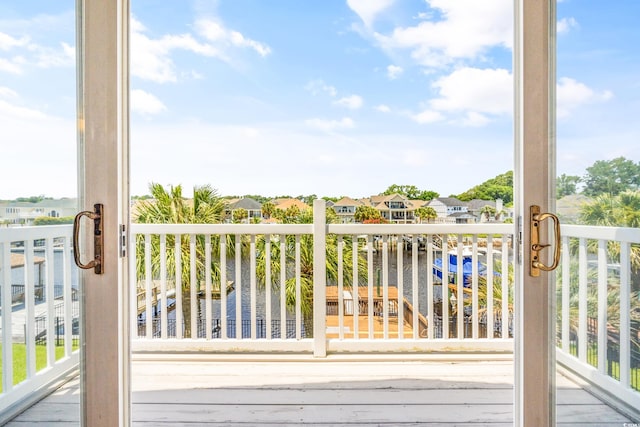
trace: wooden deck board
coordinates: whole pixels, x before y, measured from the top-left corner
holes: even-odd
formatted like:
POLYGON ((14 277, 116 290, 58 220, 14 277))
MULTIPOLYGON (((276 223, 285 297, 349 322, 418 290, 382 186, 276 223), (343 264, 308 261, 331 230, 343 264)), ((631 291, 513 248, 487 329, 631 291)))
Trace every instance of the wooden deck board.
MULTIPOLYGON (((133 363, 133 426, 195 426, 202 425, 249 426, 280 426, 295 425, 318 426, 431 425, 454 424, 497 426, 511 425, 513 416, 512 363, 503 361, 490 362, 372 361, 310 361, 305 362, 225 361, 177 361, 163 362, 137 361, 133 363)), ((621 425, 629 420, 564 377, 558 375, 558 422, 563 425, 600 426, 621 425)), ((9 427, 32 425, 53 426, 77 426, 79 418, 79 381, 75 379, 9 423, 9 427)))

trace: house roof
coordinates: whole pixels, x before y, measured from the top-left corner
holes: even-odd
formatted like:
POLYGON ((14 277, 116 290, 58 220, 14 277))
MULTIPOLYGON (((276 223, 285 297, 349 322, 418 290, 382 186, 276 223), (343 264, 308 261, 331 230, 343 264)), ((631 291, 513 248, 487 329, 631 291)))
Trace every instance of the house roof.
POLYGON ((365 206, 373 206, 373 204, 370 198, 360 198, 362 199, 357 199, 358 202, 365 206))
POLYGON ((472 218, 475 217, 471 214, 467 212, 456 212, 447 216, 447 217, 458 218, 472 218))
POLYGON ((370 200, 371 205, 375 206, 383 202, 387 196, 385 195, 375 195, 369 197, 369 202, 370 200))
POLYGON ((363 204, 362 202, 348 197, 344 197, 339 200, 333 205, 338 207, 343 206, 359 206, 363 204))
POLYGON ((496 207, 496 202, 492 200, 474 199, 466 203, 470 211, 471 210, 479 210, 488 205, 494 208, 496 207))
POLYGON ((417 209, 421 207, 426 206, 428 202, 424 200, 410 200, 407 202, 411 205, 410 208, 413 209, 417 209))
POLYGON ((232 203, 229 204, 230 209, 238 209, 255 210, 259 210, 262 208, 262 204, 251 198, 242 198, 232 203))
POLYGON ((309 209, 309 206, 305 203, 298 199, 291 198, 289 199, 275 199, 273 202, 276 209, 285 210, 292 206, 296 206, 302 211, 309 209))
POLYGON ((456 198, 452 197, 438 197, 440 198, 432 199, 438 201, 442 203, 446 206, 448 207, 453 206, 467 206, 467 202, 463 202, 456 198))

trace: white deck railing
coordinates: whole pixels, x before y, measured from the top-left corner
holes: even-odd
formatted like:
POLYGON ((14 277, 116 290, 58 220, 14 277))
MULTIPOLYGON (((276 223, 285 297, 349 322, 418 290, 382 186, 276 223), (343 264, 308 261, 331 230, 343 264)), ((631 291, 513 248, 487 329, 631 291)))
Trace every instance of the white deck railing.
MULTIPOLYGON (((322 222, 315 224, 275 225, 214 224, 210 225, 131 225, 131 238, 138 245, 131 253, 132 348, 137 352, 218 351, 309 352, 321 357, 328 352, 426 352, 431 351, 512 352, 511 319, 512 225, 466 225, 444 224, 393 225, 326 225, 322 222), (444 252, 445 261, 452 253, 456 262, 437 264, 444 252), (465 273, 463 263, 469 252, 470 272, 465 273), (441 286, 442 277, 449 278, 450 286, 441 286)), ((558 361, 595 385, 635 407, 640 407, 636 347, 637 325, 631 323, 631 246, 640 243, 640 229, 562 226, 563 259, 558 277, 558 361), (620 245, 619 255, 610 255, 615 246, 620 245)), ((6 408, 18 403, 51 380, 78 365, 77 353, 73 353, 74 327, 59 327, 77 322, 77 305, 73 298, 71 226, 0 228, 0 278, 2 303, 11 302, 12 310, 2 310, 2 390, 0 406, 6 408), (25 347, 25 380, 14 386, 13 344, 25 347), (11 254, 21 256, 26 266, 12 269, 11 254), (42 349, 46 355, 42 366, 35 364, 42 349), (56 344, 62 347, 63 357, 55 357, 56 344), (24 285, 23 296, 16 292, 16 275, 18 286, 24 285), (56 285, 60 276, 62 287, 56 285)), ((316 219, 324 212, 316 210, 316 219)))
POLYGON ((628 403, 631 407, 640 408, 640 320, 636 317, 633 324, 631 317, 631 298, 640 299, 639 293, 631 294, 632 282, 631 267, 632 245, 640 245, 640 228, 605 227, 562 225, 562 266, 558 274, 558 329, 559 333, 557 357, 559 362, 602 389, 628 403))
POLYGON ((2 364, 2 391, 0 395, 0 417, 3 412, 27 400, 43 387, 77 366, 78 354, 73 351, 73 344, 77 342, 78 309, 77 294, 72 289, 72 275, 71 264, 73 257, 71 246, 72 226, 0 228, 0 284, 2 364), (24 360, 14 360, 14 354, 24 358, 24 360))
MULTIPOLYGON (((132 224, 132 241, 138 241, 136 253, 131 255, 131 269, 134 273, 132 296, 134 351, 193 351, 205 349, 219 351, 306 351, 322 357, 328 351, 441 351, 512 351, 512 266, 512 224, 457 225, 451 224, 326 225, 322 221, 315 224, 275 225, 214 224, 210 225, 132 224), (223 285, 233 281, 232 293, 223 285), (449 278, 447 286, 442 286, 442 277, 449 278), (445 262, 436 263, 444 251, 445 262)), ((314 217, 324 216, 324 208, 317 205, 314 217)))

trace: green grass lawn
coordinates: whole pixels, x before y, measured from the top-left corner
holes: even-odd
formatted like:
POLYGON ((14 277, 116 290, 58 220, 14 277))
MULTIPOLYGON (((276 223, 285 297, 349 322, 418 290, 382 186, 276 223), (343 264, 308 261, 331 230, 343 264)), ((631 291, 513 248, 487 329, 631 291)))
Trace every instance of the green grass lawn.
MULTIPOLYGON (((13 343, 13 384, 17 384, 26 379, 26 344, 13 343)), ((39 371, 47 366, 47 362, 46 345, 36 345, 36 371, 39 371)), ((64 356, 64 345, 54 347, 56 360, 58 360, 64 356)), ((0 356, 0 391, 2 391, 2 360, 0 356)), ((74 340, 72 348, 75 351, 78 347, 77 340, 74 340)), ((2 345, 0 345, 0 354, 2 350, 2 345)))

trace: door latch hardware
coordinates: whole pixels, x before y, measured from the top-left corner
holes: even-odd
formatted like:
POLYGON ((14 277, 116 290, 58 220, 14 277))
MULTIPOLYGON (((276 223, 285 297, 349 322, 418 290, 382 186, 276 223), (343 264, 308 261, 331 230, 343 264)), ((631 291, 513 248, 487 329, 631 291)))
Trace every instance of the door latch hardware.
POLYGON ((541 271, 551 271, 557 268, 560 260, 560 242, 561 238, 559 218, 555 215, 550 213, 540 213, 540 207, 533 204, 530 208, 530 235, 531 241, 530 252, 531 258, 530 271, 530 275, 534 277, 538 277, 541 271), (540 259, 540 251, 552 245, 540 243, 540 226, 541 222, 549 218, 553 220, 554 224, 555 247, 552 265, 548 266, 543 263, 540 259))
POLYGON ((103 204, 94 204, 94 211, 82 211, 75 216, 73 228, 73 243, 74 259, 77 266, 82 269, 87 269, 94 268, 95 274, 103 274, 104 239, 103 224, 103 204), (79 241, 80 221, 85 216, 93 220, 94 224, 93 230, 94 242, 94 259, 85 264, 81 262, 80 257, 79 241))

